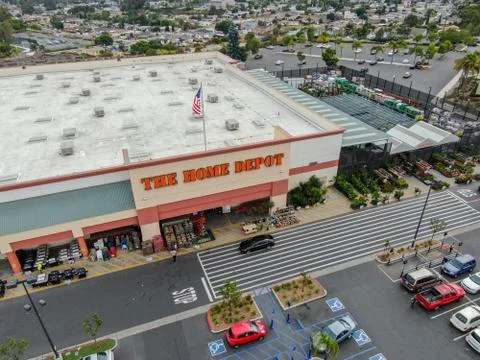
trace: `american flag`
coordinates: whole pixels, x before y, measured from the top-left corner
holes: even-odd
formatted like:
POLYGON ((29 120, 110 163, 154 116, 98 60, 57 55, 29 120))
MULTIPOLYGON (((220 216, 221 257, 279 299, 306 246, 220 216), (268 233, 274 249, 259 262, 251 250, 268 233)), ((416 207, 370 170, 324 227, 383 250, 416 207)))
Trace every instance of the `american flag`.
POLYGON ((200 87, 194 98, 192 107, 192 111, 194 115, 201 115, 202 113, 202 87, 200 87))

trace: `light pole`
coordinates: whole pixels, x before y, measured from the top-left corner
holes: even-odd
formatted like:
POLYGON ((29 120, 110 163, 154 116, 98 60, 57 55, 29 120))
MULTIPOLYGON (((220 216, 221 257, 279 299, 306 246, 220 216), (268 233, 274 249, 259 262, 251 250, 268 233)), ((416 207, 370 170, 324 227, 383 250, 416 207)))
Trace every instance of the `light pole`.
MULTIPOLYGON (((35 314, 41 326, 53 352, 55 356, 55 359, 61 359, 61 358, 58 353, 47 330, 33 301, 24 282, 22 282, 23 287, 29 300, 30 304, 25 304, 24 307, 25 311, 30 312, 33 307, 33 309, 35 314)), ((39 303, 43 308, 47 304, 45 300, 41 299, 40 298, 39 303)))
POLYGON ((414 237, 411 244, 411 248, 414 248, 415 244, 418 234, 419 230, 424 214, 427 204, 431 190, 431 183, 429 187, 429 188, 425 201, 420 218, 418 223, 417 226, 414 237))

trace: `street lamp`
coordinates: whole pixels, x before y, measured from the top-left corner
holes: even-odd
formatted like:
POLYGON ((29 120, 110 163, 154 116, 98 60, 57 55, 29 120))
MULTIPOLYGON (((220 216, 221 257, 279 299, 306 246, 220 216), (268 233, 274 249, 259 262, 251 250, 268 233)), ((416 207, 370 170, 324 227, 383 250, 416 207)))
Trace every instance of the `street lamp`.
POLYGON ((432 185, 430 184, 429 188, 425 201, 420 218, 418 223, 417 226, 414 237, 411 244, 411 248, 414 248, 417 237, 419 230, 424 214, 427 204, 429 197, 431 191, 432 185))
MULTIPOLYGON (((36 306, 31 297, 25 284, 25 282, 22 282, 23 287, 29 300, 30 304, 25 304, 23 309, 27 312, 29 312, 33 309, 36 316, 41 326, 53 352, 55 356, 55 359, 61 359, 51 338, 41 318, 36 306)), ((38 302, 41 307, 45 307, 47 304, 46 300, 40 299, 38 302)))

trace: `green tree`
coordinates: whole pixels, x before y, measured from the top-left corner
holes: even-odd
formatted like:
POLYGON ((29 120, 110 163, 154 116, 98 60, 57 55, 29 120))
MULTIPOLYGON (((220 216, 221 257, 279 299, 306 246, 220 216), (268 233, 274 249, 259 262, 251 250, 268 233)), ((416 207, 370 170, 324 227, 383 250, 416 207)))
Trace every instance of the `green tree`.
POLYGON ((102 32, 100 35, 95 38, 95 41, 94 41, 96 45, 110 46, 112 45, 114 40, 113 39, 110 34, 106 32, 102 32))
POLYGON ((475 67, 478 61, 478 53, 468 52, 463 58, 457 59, 455 61, 454 66, 455 70, 459 71, 463 71, 460 86, 460 88, 462 91, 467 84, 467 81, 466 81, 470 73, 475 67))
POLYGON ((12 35, 13 29, 11 24, 9 20, 5 20, 0 23, 0 42, 6 43, 7 44, 11 44, 14 40, 12 35))
POLYGON ((430 60, 434 58, 435 55, 438 51, 439 49, 440 48, 433 43, 430 43, 426 49, 425 50, 425 57, 430 60))
POLYGON ((296 54, 298 61, 299 59, 300 64, 306 59, 306 55, 302 52, 297 52, 297 54, 296 54))
POLYGON ((353 41, 351 46, 354 51, 354 62, 356 59, 357 55, 357 51, 363 48, 363 45, 361 41, 357 40, 353 41))
POLYGON ((103 321, 97 313, 94 313, 91 318, 84 319, 82 324, 83 326, 84 332, 93 339, 95 344, 96 344, 97 339, 97 335, 103 323, 103 321))
POLYGON ((288 192, 287 197, 287 202, 294 206, 300 206, 313 205, 323 201, 326 191, 320 179, 315 176, 311 176, 307 182, 300 182, 298 186, 288 192))
POLYGON ((0 58, 7 57, 11 55, 12 54, 12 50, 11 45, 5 42, 0 42, 0 58))
POLYGON ((418 56, 423 56, 424 54, 424 48, 418 45, 413 48, 414 58, 413 62, 415 65, 417 57, 418 56))
POLYGON ((416 27, 422 23, 422 21, 419 17, 414 14, 410 14, 406 16, 404 20, 404 25, 405 25, 410 28, 416 27))
POLYGON ((11 14, 9 13, 7 8, 4 6, 0 6, 0 22, 2 22, 11 18, 11 14))
POLYGON ((443 55, 444 54, 445 54, 453 49, 453 44, 448 40, 447 40, 440 43, 438 48, 438 52, 443 55))
POLYGON ((302 43, 302 44, 306 42, 307 41, 307 37, 304 31, 303 30, 299 31, 296 35, 296 36, 298 43, 302 43))
POLYGON ((223 298, 223 302, 228 308, 231 315, 236 307, 240 304, 241 298, 241 293, 235 281, 227 281, 223 285, 220 290, 220 294, 223 298))
POLYGON ((12 337, 8 337, 6 343, 0 345, 0 358, 7 360, 20 360, 23 356, 24 352, 25 352, 28 345, 27 341, 22 339, 18 340, 12 337))
POLYGON ((347 36, 351 36, 355 33, 356 25, 354 23, 350 22, 346 24, 344 28, 344 34, 347 36))
POLYGON ((44 0, 44 6, 47 11, 49 11, 56 10, 57 6, 57 1, 55 0, 44 0))
POLYGON ((22 11, 23 14, 33 14, 35 10, 34 6, 34 2, 31 0, 20 0, 19 3, 20 3, 20 7, 22 11))
POLYGON ((307 30, 307 38, 309 42, 314 42, 315 40, 315 29, 312 27, 308 27, 307 30))
POLYGON ((145 4, 146 4, 146 0, 120 0, 119 2, 120 8, 122 11, 127 12, 137 12, 143 8, 144 8, 145 4))
POLYGON ((377 58, 377 54, 379 53, 383 53, 384 51, 383 47, 380 45, 375 45, 373 46, 372 46, 371 50, 374 51, 375 51, 375 61, 377 58))
POLYGON ((54 15, 50 18, 50 22, 53 28, 60 30, 64 28, 64 25, 62 19, 56 15, 54 15))
POLYGON ((242 56, 240 47, 239 42, 239 36, 237 28, 233 25, 229 28, 228 35, 228 40, 227 55, 231 57, 232 59, 241 60, 242 56))
POLYGON ((434 237, 436 233, 445 229, 447 225, 446 221, 438 218, 432 218, 430 221, 430 227, 432 231, 431 241, 434 237))
POLYGON ((246 47, 247 51, 249 51, 253 54, 257 54, 261 46, 261 42, 260 41, 255 35, 253 32, 249 32, 245 37, 246 43, 246 47))
POLYGON ((326 64, 328 68, 336 68, 339 59, 336 55, 336 50, 332 48, 328 48, 324 50, 322 53, 322 58, 323 60, 326 64))
POLYGON ((425 25, 428 25, 430 21, 430 19, 436 15, 437 11, 435 9, 431 8, 429 8, 425 13, 425 25))
POLYGON ((215 25, 215 30, 223 32, 224 34, 228 34, 230 27, 235 25, 233 23, 231 20, 226 19, 219 22, 215 25))
POLYGON ((416 35, 415 35, 413 39, 416 44, 417 44, 423 40, 424 39, 424 35, 422 34, 418 34, 416 35))
POLYGON ((325 360, 331 356, 335 358, 338 354, 340 350, 339 344, 331 337, 325 333, 317 332, 312 335, 312 339, 313 355, 318 356, 322 355, 325 360))

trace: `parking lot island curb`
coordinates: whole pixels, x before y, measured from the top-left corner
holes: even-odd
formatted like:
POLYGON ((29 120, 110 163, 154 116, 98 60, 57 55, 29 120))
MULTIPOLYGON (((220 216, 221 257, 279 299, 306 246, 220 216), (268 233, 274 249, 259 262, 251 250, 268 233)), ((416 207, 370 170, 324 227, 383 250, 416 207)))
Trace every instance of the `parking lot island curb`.
MULTIPOLYGON (((417 254, 422 254, 429 251, 439 248, 442 246, 441 242, 437 241, 433 241, 433 244, 429 247, 424 247, 423 249, 410 251, 390 257, 388 260, 381 260, 380 257, 385 256, 385 252, 383 250, 382 252, 375 255, 375 259, 378 263, 383 264, 388 264, 387 265, 402 261, 404 259, 408 259, 413 257, 417 254)), ((428 243, 428 240, 424 241, 428 243)), ((408 249, 409 247, 410 246, 405 247, 408 249)), ((396 250, 393 247, 392 250, 396 250)))
MULTIPOLYGON (((272 293, 282 309, 282 310, 286 311, 293 308, 298 307, 307 303, 326 297, 328 293, 324 286, 317 280, 315 278, 311 278, 311 281, 318 287, 322 289, 323 289, 323 293, 319 295, 303 301, 293 304, 290 306, 285 307, 280 299, 279 299, 278 295, 274 289, 275 286, 278 286, 284 283, 285 283, 285 281, 281 283, 276 284, 269 288, 269 289, 272 293)), ((297 279, 296 277, 294 280, 297 279)), ((291 281, 293 280, 288 280, 291 281)))
MULTIPOLYGON (((206 314, 207 322, 209 329, 212 333, 217 334, 225 331, 229 329, 231 327, 230 326, 223 328, 215 330, 214 328, 215 326, 212 321, 210 312, 213 307, 221 303, 222 302, 218 302, 214 304, 208 309, 208 310, 206 314)), ((252 295, 252 300, 255 307, 259 316, 253 318, 249 318, 248 321, 259 320, 263 318, 262 312, 256 302, 254 297, 252 295)))

